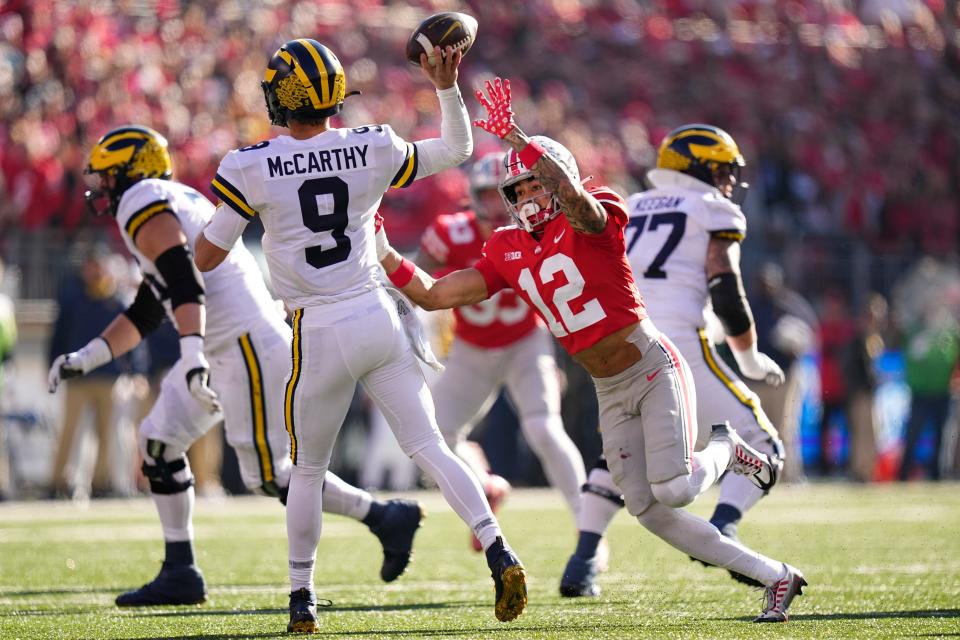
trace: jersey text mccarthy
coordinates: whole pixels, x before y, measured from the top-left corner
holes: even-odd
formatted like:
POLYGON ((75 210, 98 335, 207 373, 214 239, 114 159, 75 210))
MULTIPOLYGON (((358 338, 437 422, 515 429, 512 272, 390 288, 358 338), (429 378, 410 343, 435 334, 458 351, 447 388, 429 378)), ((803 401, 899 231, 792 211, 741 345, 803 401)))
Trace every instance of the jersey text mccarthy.
POLYGON ((344 171, 367 167, 367 145, 325 150, 299 152, 268 157, 266 161, 269 174, 269 178, 283 177, 314 173, 327 173, 335 171, 344 171))

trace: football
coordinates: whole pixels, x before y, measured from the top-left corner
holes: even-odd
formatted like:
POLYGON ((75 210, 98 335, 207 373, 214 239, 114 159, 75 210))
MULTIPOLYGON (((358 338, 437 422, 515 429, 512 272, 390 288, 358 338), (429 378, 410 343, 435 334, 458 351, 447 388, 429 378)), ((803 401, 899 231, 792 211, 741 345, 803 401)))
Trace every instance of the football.
POLYGON ((406 57, 413 64, 419 66, 421 53, 427 53, 430 65, 435 65, 433 50, 436 45, 444 49, 448 46, 461 50, 465 55, 475 41, 478 25, 477 20, 468 14, 457 12, 442 12, 433 15, 424 20, 412 33, 407 43, 406 50, 406 57))

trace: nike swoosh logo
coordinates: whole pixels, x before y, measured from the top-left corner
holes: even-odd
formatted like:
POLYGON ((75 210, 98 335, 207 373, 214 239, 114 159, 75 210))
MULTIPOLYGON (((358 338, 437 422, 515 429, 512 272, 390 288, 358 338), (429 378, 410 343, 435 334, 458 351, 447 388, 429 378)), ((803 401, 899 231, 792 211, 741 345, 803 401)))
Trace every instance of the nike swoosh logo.
POLYGON ((458 27, 464 29, 460 21, 455 21, 448 29, 439 40, 440 43, 442 43, 448 35, 458 27))
POLYGON ((652 374, 646 376, 647 381, 649 382, 653 380, 660 372, 662 368, 656 371, 652 374))
POLYGON ((565 229, 559 233, 554 239, 555 243, 558 243, 565 233, 567 229, 565 229))

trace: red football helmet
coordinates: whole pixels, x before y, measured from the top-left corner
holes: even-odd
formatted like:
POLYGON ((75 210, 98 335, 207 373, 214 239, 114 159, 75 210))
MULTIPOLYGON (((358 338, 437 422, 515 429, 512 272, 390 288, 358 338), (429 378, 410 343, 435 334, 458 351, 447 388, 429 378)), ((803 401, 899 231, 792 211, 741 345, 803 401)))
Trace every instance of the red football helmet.
MULTIPOLYGON (((551 199, 550 206, 545 209, 535 202, 536 198, 528 198, 519 203, 515 189, 516 185, 523 181, 536 178, 531 170, 521 163, 518 151, 512 150, 507 153, 505 160, 506 176, 500 181, 499 190, 508 210, 518 225, 529 232, 534 232, 561 213, 555 194, 547 192, 551 199)), ((564 168, 573 181, 580 182, 579 170, 571 152, 558 142, 548 137, 537 135, 530 139, 536 142, 555 160, 564 168)))

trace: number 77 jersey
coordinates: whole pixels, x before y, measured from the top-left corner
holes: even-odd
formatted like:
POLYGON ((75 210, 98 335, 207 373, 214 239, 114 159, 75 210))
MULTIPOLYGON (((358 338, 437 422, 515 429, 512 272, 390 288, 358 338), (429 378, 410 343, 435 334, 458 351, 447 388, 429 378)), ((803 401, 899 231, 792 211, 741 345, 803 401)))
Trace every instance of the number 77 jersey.
POLYGON ((607 225, 603 233, 592 235, 575 232, 563 214, 546 223, 539 241, 530 233, 516 227, 504 227, 494 232, 484 247, 484 256, 473 266, 484 276, 489 296, 507 287, 513 288, 538 313, 561 344, 572 355, 592 346, 605 337, 647 317, 642 299, 636 287, 625 253, 624 232, 628 219, 623 199, 611 190, 599 186, 588 191, 601 203, 608 215, 607 225))
POLYGON ((417 146, 399 138, 387 124, 349 129, 332 129, 302 141, 285 135, 228 153, 223 159, 210 186, 224 204, 248 221, 258 214, 265 228, 263 247, 275 292, 293 309, 352 297, 378 286, 372 219, 385 192, 391 187, 407 187, 417 178, 417 146))
POLYGON ((630 220, 625 232, 627 255, 635 275, 637 284, 650 308, 650 316, 659 329, 672 336, 684 335, 695 329, 706 326, 705 314, 709 304, 706 274, 706 259, 708 243, 712 237, 740 242, 746 234, 746 219, 740 208, 708 184, 677 171, 662 169, 653 169, 648 172, 648 180, 654 185, 653 189, 631 195, 627 200, 630 220))

